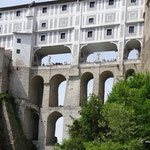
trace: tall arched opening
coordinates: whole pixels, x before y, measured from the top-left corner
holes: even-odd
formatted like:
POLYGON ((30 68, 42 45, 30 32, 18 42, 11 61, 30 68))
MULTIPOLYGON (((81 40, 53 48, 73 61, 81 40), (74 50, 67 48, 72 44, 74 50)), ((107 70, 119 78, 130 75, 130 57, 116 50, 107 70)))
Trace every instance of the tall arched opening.
MULTIPOLYGON (((88 83, 91 83, 89 82, 93 83, 93 74, 89 72, 84 73, 81 77, 80 90, 80 104, 84 103, 82 102, 89 100, 87 99, 89 91, 91 89, 88 85, 88 83)), ((91 87, 92 85, 92 90, 93 88, 93 84, 89 84, 91 87)))
POLYGON ((104 103, 107 99, 107 94, 112 90, 114 78, 113 73, 110 71, 103 71, 105 72, 101 73, 100 77, 99 88, 99 95, 100 101, 101 99, 104 103))
POLYGON ((58 75, 53 76, 50 81, 50 95, 49 106, 52 107, 57 107, 64 104, 64 99, 66 90, 65 91, 64 89, 66 89, 66 82, 65 82, 64 81, 66 81, 66 78, 62 75, 60 74, 56 74, 58 75), (60 86, 62 82, 64 82, 63 88, 62 86, 62 90, 63 89, 61 92, 59 89, 60 86), (58 95, 63 95, 63 97, 64 98, 60 99, 61 97, 58 95))
POLYGON ((24 127, 25 133, 28 139, 36 141, 38 140, 38 135, 39 121, 39 116, 37 112, 31 109, 26 109, 24 113, 24 127))
POLYGON ((44 81, 42 77, 41 76, 37 76, 33 78, 31 82, 31 87, 30 91, 31 89, 30 94, 30 98, 33 103, 39 106, 42 106, 43 92, 44 85, 44 81))
POLYGON ((141 45, 140 41, 136 40, 131 40, 127 42, 125 46, 124 57, 125 60, 127 60, 130 59, 128 60, 133 59, 139 59, 140 57, 141 49, 141 45))
POLYGON ((54 146, 58 141, 57 137, 55 136, 56 130, 56 123, 58 119, 62 117, 62 114, 56 111, 51 114, 49 116, 47 120, 47 126, 46 141, 46 145, 49 146, 54 146))

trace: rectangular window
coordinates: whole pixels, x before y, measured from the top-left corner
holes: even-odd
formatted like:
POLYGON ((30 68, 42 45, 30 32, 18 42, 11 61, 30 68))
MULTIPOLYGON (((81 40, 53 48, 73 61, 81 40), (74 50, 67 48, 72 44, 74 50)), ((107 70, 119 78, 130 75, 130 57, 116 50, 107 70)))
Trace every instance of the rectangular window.
POLYGON ((62 7, 62 11, 66 11, 67 9, 67 5, 63 5, 62 7))
POLYGON ((114 5, 114 0, 109 0, 109 5, 114 5))
POLYGON ((61 37, 59 38, 64 39, 65 39, 65 33, 61 33, 61 37))
POLYGON ((95 2, 90 2, 90 8, 94 8, 95 4, 95 2))
POLYGON ((18 54, 20 54, 20 49, 17 49, 16 52, 18 54))
POLYGON ((129 29, 129 33, 134 33, 134 26, 130 26, 129 29))
POLYGON ((47 13, 47 7, 44 7, 42 10, 43 13, 47 13))
POLYGON ((88 36, 87 34, 88 38, 91 38, 93 36, 93 32, 92 31, 88 31, 88 36))
POLYGON ((2 18, 2 13, 0 13, 0 18, 2 18))
POLYGON ((46 27, 46 23, 42 23, 42 28, 45 28, 46 27))
POLYGON ((131 0, 131 3, 136 3, 136 0, 131 0))
POLYGON ((17 11, 16 14, 17 17, 21 16, 21 11, 17 11))
POLYGON ((89 18, 89 23, 94 23, 94 18, 89 18))
POLYGON ((112 29, 107 29, 107 36, 111 36, 112 34, 112 29))
POLYGON ((17 43, 21 43, 21 39, 17 39, 17 43))
POLYGON ((45 35, 41 35, 41 41, 45 41, 46 37, 45 35))

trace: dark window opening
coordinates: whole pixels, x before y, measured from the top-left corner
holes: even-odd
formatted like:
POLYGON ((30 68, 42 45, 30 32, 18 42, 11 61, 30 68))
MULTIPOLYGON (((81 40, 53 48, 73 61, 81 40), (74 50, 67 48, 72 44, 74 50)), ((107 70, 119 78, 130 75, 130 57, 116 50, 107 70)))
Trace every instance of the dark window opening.
POLYGON ((89 23, 93 23, 94 22, 94 18, 89 18, 89 23))
POLYGON ((20 54, 20 49, 17 49, 16 52, 18 54, 20 54))
POLYGON ((134 26, 130 26, 129 29, 129 33, 134 33, 134 26))
POLYGON ((41 37, 41 41, 45 41, 45 35, 42 35, 41 37))
POLYGON ((93 32, 92 31, 88 31, 88 38, 91 38, 93 36, 93 32))
POLYGON ((17 39, 17 43, 21 43, 21 39, 17 39))
POLYGON ((114 0, 109 0, 109 5, 114 5, 114 0))
POLYGON ((2 13, 0 13, 0 18, 2 18, 2 13))
POLYGON ((95 2, 90 2, 90 8, 94 8, 95 4, 95 2))
POLYGON ((107 29, 107 36, 113 35, 112 34, 112 29, 107 29))
POLYGON ((21 15, 21 11, 17 11, 16 14, 17 18, 18 17, 21 15))
POLYGON ((44 7, 42 12, 45 13, 47 13, 47 7, 44 7))
POLYGON ((62 11, 66 11, 67 9, 67 5, 63 5, 62 7, 62 11))
POLYGON ((131 3, 136 3, 136 0, 131 0, 131 3))
POLYGON ((46 23, 42 23, 42 28, 46 27, 46 23))
POLYGON ((65 33, 61 33, 61 39, 65 39, 65 33))

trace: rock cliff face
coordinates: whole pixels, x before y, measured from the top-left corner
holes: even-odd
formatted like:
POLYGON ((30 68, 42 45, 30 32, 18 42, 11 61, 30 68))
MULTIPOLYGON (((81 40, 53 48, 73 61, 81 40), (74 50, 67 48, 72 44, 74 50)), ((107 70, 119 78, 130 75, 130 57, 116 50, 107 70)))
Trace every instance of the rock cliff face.
POLYGON ((144 27, 144 33, 143 42, 142 57, 141 55, 142 60, 141 67, 142 65, 142 70, 146 71, 150 71, 150 0, 146 0, 145 12, 144 16, 145 20, 144 27))

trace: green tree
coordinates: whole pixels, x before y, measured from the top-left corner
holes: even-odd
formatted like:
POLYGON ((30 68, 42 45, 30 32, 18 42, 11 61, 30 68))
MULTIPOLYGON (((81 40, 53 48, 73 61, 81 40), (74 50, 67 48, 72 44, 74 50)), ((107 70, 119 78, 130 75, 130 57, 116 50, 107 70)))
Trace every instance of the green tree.
POLYGON ((113 88, 113 89, 107 100, 106 104, 102 104, 102 102, 94 95, 91 96, 91 101, 84 103, 82 107, 80 112, 81 118, 73 121, 73 125, 71 126, 69 131, 70 135, 70 139, 65 141, 62 145, 58 146, 58 149, 71 150, 150 150, 150 144, 144 144, 144 141, 150 141, 150 74, 148 73, 145 75, 141 73, 138 73, 127 79, 120 80, 113 88))

